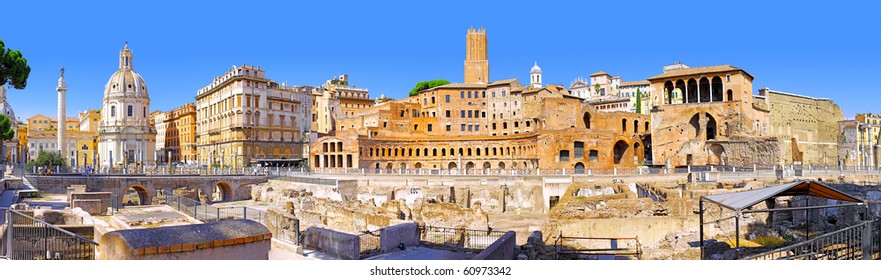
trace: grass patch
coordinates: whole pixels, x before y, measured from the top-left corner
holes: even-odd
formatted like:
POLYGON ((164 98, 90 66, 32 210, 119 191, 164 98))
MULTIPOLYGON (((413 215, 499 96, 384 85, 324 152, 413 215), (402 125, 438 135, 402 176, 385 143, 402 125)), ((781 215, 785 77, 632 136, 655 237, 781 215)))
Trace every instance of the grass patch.
MULTIPOLYGON (((778 237, 766 236, 762 236, 756 238, 753 240, 740 239, 740 247, 754 248, 757 247, 773 247, 778 246, 786 242, 786 240, 778 237)), ((736 247, 735 246, 735 240, 728 240, 724 242, 732 248, 736 247)))

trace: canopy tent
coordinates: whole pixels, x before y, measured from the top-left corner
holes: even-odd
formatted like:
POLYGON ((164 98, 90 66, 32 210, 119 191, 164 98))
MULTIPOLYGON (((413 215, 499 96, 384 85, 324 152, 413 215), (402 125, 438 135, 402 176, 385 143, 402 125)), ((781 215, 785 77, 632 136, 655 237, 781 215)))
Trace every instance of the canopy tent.
MULTIPOLYGON (((704 200, 721 206, 735 212, 734 216, 717 220, 718 221, 733 218, 735 219, 735 249, 739 247, 739 224, 742 213, 769 212, 785 210, 804 210, 839 207, 854 206, 866 206, 866 203, 862 200, 837 190, 824 184, 813 180, 802 180, 781 185, 739 192, 702 196, 699 201, 700 225, 700 237, 701 257, 703 260, 704 254, 703 250, 704 244, 704 200), (840 201, 851 202, 844 204, 770 209, 756 210, 749 210, 750 207, 763 202, 768 199, 783 196, 811 196, 840 201)), ((806 231, 806 237, 809 237, 809 231, 806 231)))
POLYGON ((771 198, 783 196, 810 196, 857 203, 865 202, 830 187, 820 182, 809 180, 802 180, 776 186, 740 192, 710 195, 701 198, 724 207, 735 211, 739 211, 748 208, 771 198))

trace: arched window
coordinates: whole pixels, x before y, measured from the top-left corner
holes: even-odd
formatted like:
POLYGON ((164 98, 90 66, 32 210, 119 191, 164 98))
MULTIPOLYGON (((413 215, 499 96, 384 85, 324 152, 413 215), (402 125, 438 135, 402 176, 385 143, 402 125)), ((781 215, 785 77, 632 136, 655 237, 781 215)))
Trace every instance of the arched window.
MULTIPOLYGON (((586 112, 585 112, 583 116, 583 122, 586 129, 590 129, 591 127, 591 117, 590 113, 586 112)), ((529 123, 530 122, 527 122, 527 127, 529 123)))
POLYGON ((127 116, 129 116, 129 117, 133 116, 133 107, 134 106, 131 105, 127 106, 127 116))
POLYGON ((622 131, 625 132, 627 131, 627 121, 626 119, 622 119, 622 131))
POLYGON ((111 117, 115 117, 116 115, 116 108, 115 106, 111 106, 111 117))

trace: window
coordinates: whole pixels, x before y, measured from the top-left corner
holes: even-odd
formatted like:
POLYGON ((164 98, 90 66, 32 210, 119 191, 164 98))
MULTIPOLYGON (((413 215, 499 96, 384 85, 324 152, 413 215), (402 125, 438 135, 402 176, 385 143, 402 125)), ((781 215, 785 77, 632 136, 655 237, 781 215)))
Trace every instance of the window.
POLYGON ((486 118, 486 113, 487 112, 483 111, 481 113, 482 118, 486 118))
POLYGON ((450 95, 446 95, 445 99, 446 101, 446 103, 450 103, 450 95))
POLYGON ((451 112, 450 110, 446 110, 445 113, 446 117, 449 118, 451 117, 451 112))
POLYGON ((584 143, 579 141, 575 141, 577 142, 574 142, 574 158, 577 159, 583 159, 583 153, 584 155, 583 149, 584 143))
POLYGON ((598 160, 598 151, 596 150, 590 150, 589 153, 589 162, 597 162, 598 160))
POLYGON ((460 112, 461 118, 465 118, 465 110, 461 110, 460 112))
POLYGON ((731 81, 730 76, 730 74, 727 74, 726 77, 726 82, 730 82, 731 81))
POLYGON ((461 131, 464 132, 466 127, 466 125, 465 124, 461 124, 461 131))
POLYGON ((431 98, 432 104, 435 104, 436 103, 435 98, 433 95, 431 98))
POLYGON ((116 108, 115 106, 111 106, 111 117, 115 117, 116 115, 116 108))
POLYGON ((562 162, 568 162, 569 160, 569 151, 567 150, 561 150, 559 153, 559 161, 562 162))
POLYGON ((472 93, 473 92, 469 91, 467 93, 467 98, 472 98, 472 93))
POLYGON ((146 107, 143 107, 143 117, 145 117, 146 119, 147 115, 147 111, 146 107))
POLYGON ((432 131, 432 124, 428 124, 427 127, 427 131, 430 132, 432 131))
POLYGON ((478 125, 474 125, 474 129, 475 131, 479 131, 479 127, 481 126, 478 125))
POLYGON ((465 94, 464 91, 460 91, 460 98, 464 98, 465 95, 463 94, 465 94))
POLYGON ((131 117, 132 115, 133 117, 133 106, 129 105, 127 108, 127 116, 131 117))
POLYGON ((486 98, 486 92, 484 91, 482 91, 482 98, 486 98))
POLYGON ((472 113, 474 112, 469 110, 468 113, 468 118, 473 118, 473 114, 472 113))
POLYGON ((446 131, 451 131, 451 125, 447 124, 446 127, 446 131))

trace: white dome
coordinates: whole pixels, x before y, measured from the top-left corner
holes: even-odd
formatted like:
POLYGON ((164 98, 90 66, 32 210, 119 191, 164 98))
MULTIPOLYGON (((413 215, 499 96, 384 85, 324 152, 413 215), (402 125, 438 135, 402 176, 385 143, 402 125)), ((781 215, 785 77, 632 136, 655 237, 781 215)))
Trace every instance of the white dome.
POLYGON ((537 65, 537 61, 534 66, 531 68, 530 73, 531 74, 540 74, 542 73, 541 68, 537 65))
POLYGON ((141 76, 131 69, 120 69, 112 75, 105 86, 105 97, 108 97, 113 94, 132 95, 139 97, 148 97, 148 93, 146 84, 141 76))
POLYGON ((109 97, 113 95, 132 96, 144 98, 149 98, 148 91, 143 78, 133 70, 133 57, 132 53, 128 48, 126 43, 125 47, 120 53, 119 68, 110 78, 105 86, 105 98, 109 97))

